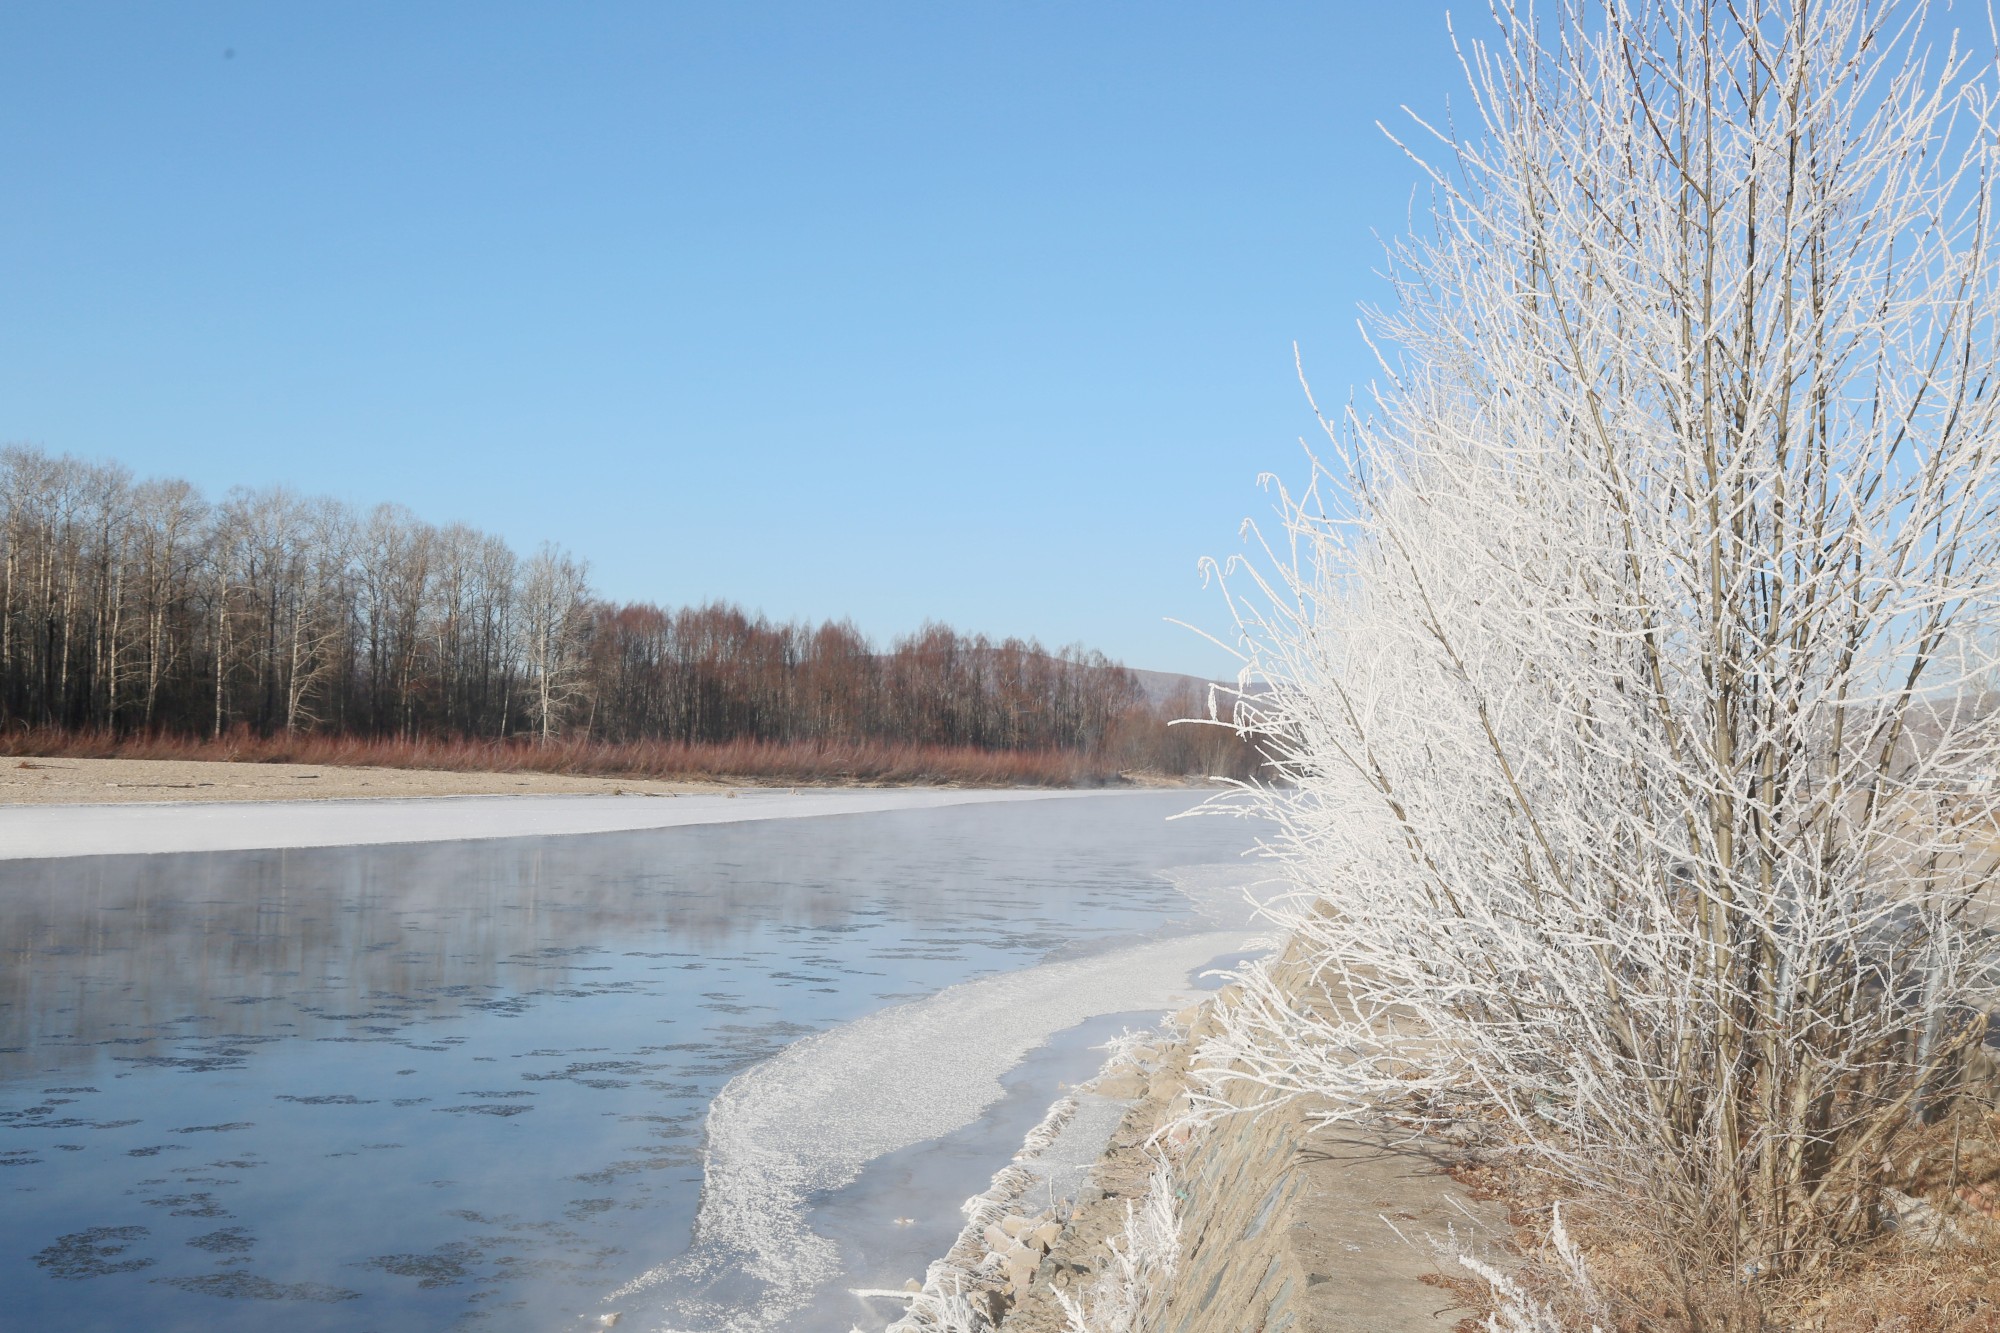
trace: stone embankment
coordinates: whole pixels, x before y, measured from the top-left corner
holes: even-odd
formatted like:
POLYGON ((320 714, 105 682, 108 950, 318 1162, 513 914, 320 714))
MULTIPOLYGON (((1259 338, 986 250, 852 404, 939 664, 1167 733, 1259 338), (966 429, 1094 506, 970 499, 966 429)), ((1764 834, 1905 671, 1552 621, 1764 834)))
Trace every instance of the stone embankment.
POLYGON ((1274 1333, 1444 1333, 1466 1314, 1435 1281, 1438 1240, 1487 1251, 1503 1245, 1507 1229, 1495 1205, 1477 1202, 1448 1176, 1453 1150, 1383 1128, 1348 1125, 1314 1129, 1301 1107, 1225 1117, 1196 1132, 1186 1122, 1188 1060, 1212 1023, 1211 1005, 1229 1000, 1228 992, 1175 1018, 1175 1036, 1126 1048, 1107 1068, 1092 1091, 1132 1101, 1085 1185, 1070 1198, 1037 1213, 1019 1205, 1021 1166, 1002 1171, 989 1194, 969 1203, 969 1224, 948 1260, 933 1266, 925 1290, 895 1329, 1019 1333, 1274 1333), (1148 1239, 1148 1194, 1170 1188, 1179 1235, 1148 1239))
POLYGON ((1054 1295, 1102 1269, 1109 1252, 1104 1241, 1123 1227, 1128 1203, 1136 1207, 1160 1152, 1171 1162, 1179 1213, 1179 1251, 1171 1276, 1151 1283, 1132 1327, 1138 1333, 1444 1333, 1464 1314, 1445 1291, 1424 1281, 1438 1270, 1435 1241, 1454 1237, 1477 1248, 1505 1236, 1504 1219, 1493 1205, 1479 1203, 1446 1174, 1454 1155, 1443 1144, 1411 1142, 1391 1130, 1350 1125, 1313 1129, 1302 1106, 1223 1118, 1195 1135, 1185 1129, 1187 1061, 1213 1022, 1211 1005, 1230 1002, 1227 992, 1180 1019, 1187 1036, 1168 1046, 1098 1169, 1094 1197, 1080 1197, 1076 1215, 1026 1296, 1002 1324, 1002 1333, 1069 1333, 1054 1295))

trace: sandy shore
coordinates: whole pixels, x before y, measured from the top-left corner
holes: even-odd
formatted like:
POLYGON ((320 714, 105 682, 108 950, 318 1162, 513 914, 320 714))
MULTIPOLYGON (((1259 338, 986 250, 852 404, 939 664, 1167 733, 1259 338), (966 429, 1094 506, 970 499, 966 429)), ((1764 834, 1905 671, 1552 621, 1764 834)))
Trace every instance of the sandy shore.
POLYGON ((152 760, 11 758, 0 760, 0 805, 115 804, 147 802, 213 802, 497 795, 598 795, 721 792, 731 784, 693 781, 678 782, 533 773, 481 773, 316 765, 152 760))

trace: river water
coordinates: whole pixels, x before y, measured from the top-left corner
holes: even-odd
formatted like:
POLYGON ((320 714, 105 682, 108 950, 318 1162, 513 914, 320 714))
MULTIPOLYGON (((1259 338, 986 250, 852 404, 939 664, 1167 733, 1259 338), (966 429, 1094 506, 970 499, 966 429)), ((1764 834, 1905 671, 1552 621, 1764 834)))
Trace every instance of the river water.
POLYGON ((982 1186, 1061 1087, 1095 1067, 1093 1046, 1124 1023, 1150 1022, 1153 987, 1130 982, 1146 968, 1177 983, 1244 944, 1232 883, 1253 879, 1250 826, 1231 818, 1173 819, 1197 800, 1187 793, 1125 794, 568 837, 277 851, 0 862, 0 1327, 71 1330, 549 1330, 586 1327, 614 1310, 634 1329, 878 1328, 888 1313, 846 1298, 845 1289, 916 1277, 957 1231, 957 1202, 982 1186))

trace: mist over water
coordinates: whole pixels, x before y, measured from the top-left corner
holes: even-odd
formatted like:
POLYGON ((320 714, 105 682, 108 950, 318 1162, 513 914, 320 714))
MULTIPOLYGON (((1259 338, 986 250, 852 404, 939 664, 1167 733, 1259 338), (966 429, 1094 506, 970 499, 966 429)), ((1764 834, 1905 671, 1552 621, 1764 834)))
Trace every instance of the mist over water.
MULTIPOLYGON (((74 1329, 549 1330, 604 1310, 603 1295, 670 1265, 688 1246, 701 1199, 704 1120, 725 1084, 796 1041, 955 983, 1213 927, 1158 870, 1231 860, 1251 839, 1235 819, 1165 820, 1197 798, 1156 793, 557 838, 294 851, 85 858, 0 865, 0 1309, 21 1326, 74 1329)), ((928 1235, 956 1229, 948 1203, 947 1214, 917 1219, 928 1235)), ((953 1182, 977 1169, 956 1140, 953 1182)), ((993 1167, 1016 1146, 996 1131, 993 1167)), ((920 1177, 920 1147, 896 1159, 920 1177)))

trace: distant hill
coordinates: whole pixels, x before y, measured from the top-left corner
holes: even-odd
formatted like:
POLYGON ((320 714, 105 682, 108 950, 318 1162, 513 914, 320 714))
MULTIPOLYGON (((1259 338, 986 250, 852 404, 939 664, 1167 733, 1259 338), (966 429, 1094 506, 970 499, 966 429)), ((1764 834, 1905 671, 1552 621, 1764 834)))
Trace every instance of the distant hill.
MULTIPOLYGON (((1205 699, 1208 686, 1220 683, 1187 674, 1130 668, 1132 676, 1136 677, 1148 704, 1156 707, 1187 691, 1198 699, 1205 699)), ((1234 688, 1224 683, 1224 688, 1234 688)))

